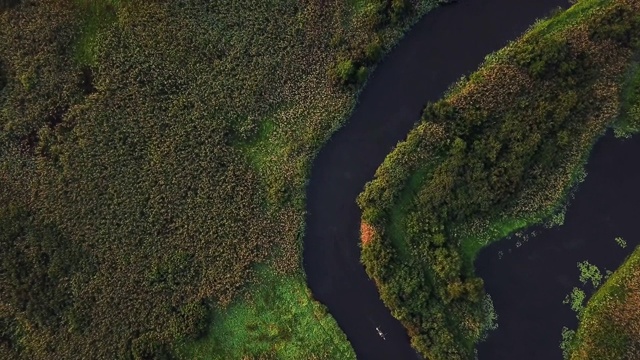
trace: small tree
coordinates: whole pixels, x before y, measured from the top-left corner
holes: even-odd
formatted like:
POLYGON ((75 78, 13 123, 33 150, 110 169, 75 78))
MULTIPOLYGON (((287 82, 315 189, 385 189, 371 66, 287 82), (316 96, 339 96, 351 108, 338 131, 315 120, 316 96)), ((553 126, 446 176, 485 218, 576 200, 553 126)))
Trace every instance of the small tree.
POLYGON ((353 63, 349 58, 345 60, 340 60, 337 64, 335 68, 335 76, 338 82, 342 84, 347 84, 352 82, 356 73, 356 69, 353 63))
POLYGON ((368 63, 373 63, 377 62, 380 58, 382 54, 382 47, 380 39, 376 36, 371 42, 369 42, 365 48, 365 58, 368 63))
POLYGON ((368 76, 368 71, 367 67, 363 66, 360 66, 357 71, 355 77, 356 80, 358 84, 361 84, 365 82, 368 76))

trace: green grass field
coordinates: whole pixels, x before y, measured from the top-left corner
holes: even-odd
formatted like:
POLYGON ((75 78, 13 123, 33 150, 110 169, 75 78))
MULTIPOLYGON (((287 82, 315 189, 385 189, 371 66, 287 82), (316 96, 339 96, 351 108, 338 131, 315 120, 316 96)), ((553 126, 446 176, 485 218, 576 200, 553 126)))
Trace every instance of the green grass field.
POLYGON ((256 283, 245 295, 245 301, 234 303, 229 308, 214 313, 208 336, 193 342, 185 344, 179 353, 180 357, 184 359, 239 359, 246 355, 252 358, 303 359, 355 359, 355 356, 344 335, 321 305, 311 300, 304 279, 300 277, 283 277, 267 267, 261 267, 258 271, 256 283))

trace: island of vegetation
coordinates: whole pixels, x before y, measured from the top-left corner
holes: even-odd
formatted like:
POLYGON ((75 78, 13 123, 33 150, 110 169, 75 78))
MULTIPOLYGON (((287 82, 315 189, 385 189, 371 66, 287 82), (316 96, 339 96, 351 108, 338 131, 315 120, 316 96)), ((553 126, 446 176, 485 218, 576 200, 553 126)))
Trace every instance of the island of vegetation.
POLYGON ((0 352, 2 359, 124 359, 175 358, 231 359, 252 358, 311 359, 348 359, 356 357, 345 336, 320 304, 312 300, 301 270, 301 239, 304 227, 304 188, 312 158, 330 135, 344 123, 370 70, 419 17, 439 4, 439 0, 356 0, 328 2, 287 0, 161 1, 115 0, 0 0, 0 326, 0 352))
POLYGON ((571 334, 565 341, 563 348, 566 360, 611 360, 634 359, 640 358, 640 248, 636 248, 626 261, 614 272, 589 300, 585 308, 580 311, 580 320, 577 332, 571 334))
POLYGON ((490 298, 484 292, 482 280, 475 275, 473 263, 478 251, 489 243, 527 226, 546 221, 565 205, 566 196, 584 175, 583 167, 593 144, 611 126, 620 135, 627 135, 637 131, 640 126, 637 56, 640 48, 640 0, 580 0, 568 10, 536 23, 519 39, 486 59, 485 63, 473 74, 454 85, 442 99, 425 107, 421 120, 385 160, 357 200, 362 210, 362 261, 369 275, 378 285, 381 298, 408 330, 414 348, 428 359, 473 359, 476 345, 494 325, 495 316, 490 298))

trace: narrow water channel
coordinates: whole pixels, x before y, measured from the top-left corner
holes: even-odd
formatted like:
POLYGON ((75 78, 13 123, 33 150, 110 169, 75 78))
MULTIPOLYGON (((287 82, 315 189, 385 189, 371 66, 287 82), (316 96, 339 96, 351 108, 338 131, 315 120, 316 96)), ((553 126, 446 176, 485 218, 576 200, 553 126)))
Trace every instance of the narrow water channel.
POLYGON ((588 261, 602 269, 615 270, 640 242, 640 166, 640 137, 624 140, 616 139, 610 134, 598 142, 594 148, 587 166, 587 178, 578 188, 566 213, 564 225, 550 229, 535 228, 536 236, 523 243, 521 239, 515 238, 502 240, 482 250, 476 262, 477 273, 485 280, 485 287, 493 299, 499 326, 478 349, 480 360, 532 359, 559 360, 563 358, 560 346, 562 326, 576 329, 577 321, 575 314, 563 300, 573 287, 581 287, 577 262, 588 261), (620 247, 615 241, 615 237, 621 237, 628 243, 626 248, 620 247))
POLYGON ((381 301, 374 283, 368 278, 360 262, 359 235, 360 212, 355 202, 356 197, 395 144, 404 138, 419 116, 425 102, 437 100, 452 82, 476 69, 487 54, 501 48, 528 28, 535 20, 547 14, 556 6, 567 6, 567 0, 461 0, 455 4, 442 7, 426 15, 408 34, 376 70, 359 99, 359 104, 346 125, 333 136, 320 152, 314 161, 307 190, 307 210, 303 257, 303 262, 309 286, 315 298, 326 306, 348 338, 360 360, 379 359, 403 360, 419 358, 410 346, 406 332, 399 322, 395 320, 381 301), (377 334, 376 326, 386 333, 386 341, 377 334))

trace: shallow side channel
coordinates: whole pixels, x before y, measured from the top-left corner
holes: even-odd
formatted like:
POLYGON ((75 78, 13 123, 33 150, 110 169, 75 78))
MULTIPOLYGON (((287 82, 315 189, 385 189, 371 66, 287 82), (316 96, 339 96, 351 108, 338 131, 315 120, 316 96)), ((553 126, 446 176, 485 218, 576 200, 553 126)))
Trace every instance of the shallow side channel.
POLYGON ((356 197, 395 144, 403 139, 417 120, 426 101, 436 101, 451 83, 463 75, 475 70, 487 54, 500 48, 526 30, 528 26, 557 6, 567 6, 566 0, 464 0, 455 4, 439 8, 426 15, 407 35, 376 70, 359 99, 359 104, 345 126, 337 132, 323 148, 314 161, 307 190, 307 210, 303 260, 309 286, 315 298, 325 305, 346 334, 359 359, 414 359, 418 357, 409 344, 407 333, 400 323, 393 318, 380 299, 375 285, 367 276, 360 262, 359 235, 360 212, 355 202, 356 197), (387 335, 385 340, 378 336, 375 327, 380 327, 387 335))
POLYGON ((640 153, 640 135, 626 140, 616 139, 610 134, 595 145, 586 168, 588 174, 584 183, 580 185, 566 213, 564 225, 550 229, 533 228, 539 234, 520 246, 516 246, 516 239, 502 240, 483 249, 475 262, 477 273, 485 279, 485 288, 491 294, 498 317, 498 329, 491 333, 487 341, 478 347, 480 359, 562 360, 562 352, 559 346, 563 325, 576 330, 577 324, 576 314, 562 301, 573 287, 585 288, 579 280, 577 262, 588 261, 602 269, 615 270, 640 242, 638 205, 640 201, 640 169, 637 164, 640 153), (616 236, 627 240, 627 248, 621 248, 615 241, 616 236))

